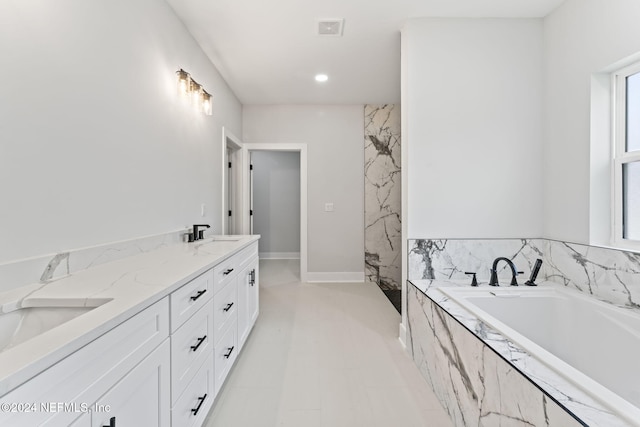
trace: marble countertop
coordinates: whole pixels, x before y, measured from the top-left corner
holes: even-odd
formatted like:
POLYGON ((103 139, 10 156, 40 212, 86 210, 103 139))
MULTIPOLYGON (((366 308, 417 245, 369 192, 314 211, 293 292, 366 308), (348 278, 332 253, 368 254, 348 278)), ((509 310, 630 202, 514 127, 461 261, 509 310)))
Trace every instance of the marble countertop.
MULTIPOLYGON (((505 360, 526 376, 542 390, 582 420, 587 425, 617 427, 628 427, 632 425, 614 414, 608 408, 529 353, 517 344, 487 324, 483 322, 439 289, 445 287, 470 287, 470 279, 457 281, 431 280, 409 280, 410 283, 435 303, 447 312, 468 330, 479 338, 505 360)), ((557 283, 544 281, 538 283, 540 287, 563 287, 557 283)), ((490 288, 486 283, 480 283, 480 287, 490 288)))
POLYGON ((258 240, 260 236, 238 236, 239 240, 216 240, 216 236, 195 242, 176 244, 86 269, 49 282, 23 286, 0 294, 0 313, 10 311, 18 307, 27 307, 41 299, 51 299, 61 306, 90 306, 97 302, 103 304, 73 319, 22 343, 0 352, 0 396, 5 394, 159 300, 241 249, 258 240))

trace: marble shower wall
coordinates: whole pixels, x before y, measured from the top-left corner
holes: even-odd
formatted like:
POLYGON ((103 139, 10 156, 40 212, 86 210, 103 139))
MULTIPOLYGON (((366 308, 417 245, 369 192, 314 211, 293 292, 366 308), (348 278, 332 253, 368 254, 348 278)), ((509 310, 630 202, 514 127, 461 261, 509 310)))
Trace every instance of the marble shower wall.
POLYGON ((401 163, 400 106, 388 105, 364 105, 365 129, 365 151, 365 272, 367 280, 377 283, 382 290, 401 290, 401 163))
POLYGON ((84 248, 66 251, 53 254, 40 256, 8 263, 0 264, 0 292, 35 283, 46 283, 84 269, 157 249, 166 246, 182 242, 186 229, 168 233, 84 248))
MULTIPOLYGON (((475 271, 480 282, 488 282, 491 263, 496 257, 504 256, 513 260, 516 267, 525 273, 518 279, 521 284, 526 280, 536 259, 540 258, 544 261, 537 280, 553 281, 586 293, 608 302, 640 310, 640 254, 626 251, 543 239, 436 239, 417 239, 408 241, 408 279, 466 279, 464 271, 475 271)), ((510 271, 503 269, 498 276, 505 281, 510 277, 510 271)))

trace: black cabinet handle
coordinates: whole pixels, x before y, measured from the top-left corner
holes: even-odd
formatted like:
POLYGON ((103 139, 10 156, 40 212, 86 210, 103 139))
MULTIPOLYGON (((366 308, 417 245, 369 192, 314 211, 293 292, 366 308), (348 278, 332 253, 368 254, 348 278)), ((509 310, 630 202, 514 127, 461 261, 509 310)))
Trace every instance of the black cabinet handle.
POLYGON ((254 286, 255 284, 255 269, 252 269, 250 273, 249 274, 249 282, 251 286, 254 286))
POLYGON ((196 295, 195 296, 191 296, 190 299, 193 301, 195 301, 203 295, 207 290, 206 289, 198 291, 196 295))
POLYGON ((228 303, 226 307, 223 310, 223 311, 228 312, 234 304, 233 302, 229 303, 228 303))
POLYGON ((103 427, 116 427, 116 417, 111 417, 109 421, 111 423, 108 425, 103 425, 103 427))
POLYGON ((207 396, 206 392, 204 396, 198 398, 199 402, 196 408, 191 409, 191 412, 192 410, 194 417, 198 413, 207 396))
POLYGON ((227 275, 234 271, 234 270, 235 269, 231 268, 226 270, 223 272, 223 275, 227 275))
POLYGON ((207 337, 207 335, 204 336, 198 339, 198 343, 194 346, 190 346, 191 350, 195 352, 206 339, 207 337))
POLYGON ((233 347, 228 348, 228 353, 223 356, 228 359, 232 353, 234 349, 235 346, 231 346, 233 347))

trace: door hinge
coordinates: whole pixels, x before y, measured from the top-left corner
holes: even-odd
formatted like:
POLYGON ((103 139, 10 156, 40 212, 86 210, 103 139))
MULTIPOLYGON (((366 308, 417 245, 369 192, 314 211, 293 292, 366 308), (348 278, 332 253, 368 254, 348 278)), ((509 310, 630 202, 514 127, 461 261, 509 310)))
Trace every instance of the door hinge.
POLYGON ((232 163, 230 162, 228 162, 228 167, 231 168, 232 167, 232 163))
POLYGON ((250 170, 253 170, 253 166, 252 163, 250 166, 250 170))
POLYGON ((250 210, 250 216, 254 215, 253 214, 253 210, 250 210))
POLYGON ((232 212, 230 209, 228 212, 228 216, 232 217, 230 216, 232 216, 232 212))

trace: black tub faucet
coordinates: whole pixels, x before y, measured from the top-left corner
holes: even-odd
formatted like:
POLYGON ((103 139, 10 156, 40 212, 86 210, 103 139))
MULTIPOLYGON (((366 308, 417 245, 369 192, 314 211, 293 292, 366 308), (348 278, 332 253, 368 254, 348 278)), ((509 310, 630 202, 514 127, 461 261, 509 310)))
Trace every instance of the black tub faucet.
POLYGON ((505 261, 511 269, 512 273, 512 277, 510 285, 513 286, 518 286, 517 279, 516 280, 517 275, 523 273, 517 271, 514 264, 510 259, 503 257, 497 257, 493 262, 491 270, 491 275, 489 285, 494 286, 499 286, 498 278, 497 273, 497 266, 500 261, 505 261))
POLYGON ((190 237, 189 241, 198 241, 197 240, 203 239, 203 234, 204 230, 199 230, 200 227, 209 228, 210 228, 210 225, 206 224, 194 224, 193 227, 193 231, 192 236, 190 234, 189 238, 190 237), (191 236, 192 237, 194 238, 191 240, 191 236))

